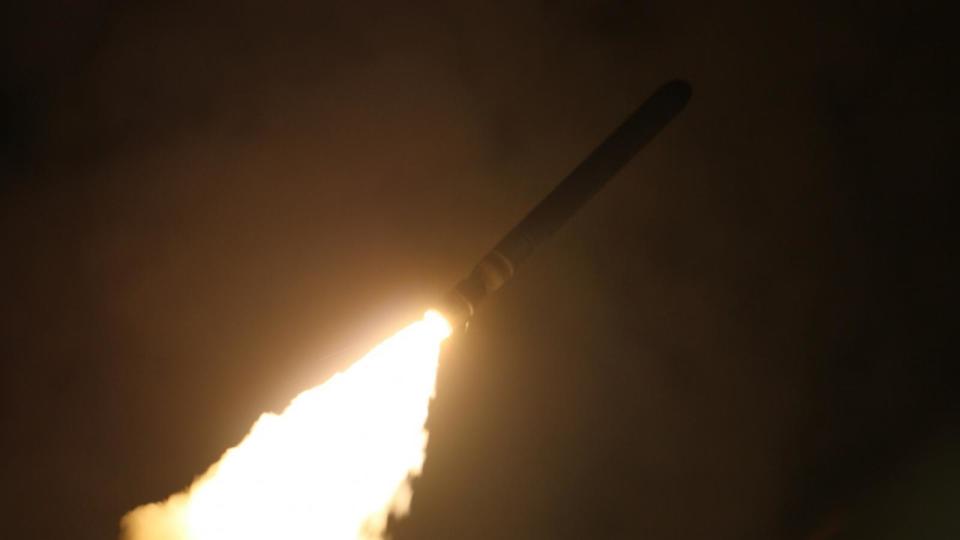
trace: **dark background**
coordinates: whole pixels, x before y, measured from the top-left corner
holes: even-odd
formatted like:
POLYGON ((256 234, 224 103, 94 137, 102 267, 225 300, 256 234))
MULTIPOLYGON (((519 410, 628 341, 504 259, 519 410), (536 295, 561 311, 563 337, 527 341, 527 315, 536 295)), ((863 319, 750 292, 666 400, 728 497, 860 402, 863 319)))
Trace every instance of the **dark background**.
POLYGON ((253 420, 350 363, 351 355, 401 326, 450 285, 660 82, 680 75, 692 81, 696 95, 686 112, 486 305, 468 334, 449 344, 441 370, 424 475, 416 484, 412 516, 392 525, 398 539, 580 539, 825 538, 838 527, 844 538, 960 538, 960 455, 955 398, 956 262, 951 180, 956 177, 956 25, 945 7, 911 2, 341 2, 132 2, 41 0, 3 8, 0 83, 3 277, 0 461, 2 538, 113 538, 123 512, 181 489, 244 435, 253 420))

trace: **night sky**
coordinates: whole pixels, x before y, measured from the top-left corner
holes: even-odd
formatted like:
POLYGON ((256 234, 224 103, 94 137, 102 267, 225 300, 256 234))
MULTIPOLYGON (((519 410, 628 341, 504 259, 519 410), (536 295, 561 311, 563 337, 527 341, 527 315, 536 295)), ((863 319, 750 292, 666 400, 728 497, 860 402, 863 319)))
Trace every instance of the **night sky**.
POLYGON ((391 525, 398 540, 833 538, 960 538, 960 400, 957 396, 956 200, 947 194, 957 174, 957 24, 944 7, 914 2, 387 2, 134 2, 38 0, 0 10, 0 229, 3 251, 0 327, 0 538, 113 539, 125 511, 178 491, 241 439, 261 411, 279 411, 295 394, 322 381, 414 317, 451 285, 661 82, 682 76, 695 87, 690 107, 481 309, 469 332, 450 341, 443 355, 424 476, 415 483, 412 515, 391 525))

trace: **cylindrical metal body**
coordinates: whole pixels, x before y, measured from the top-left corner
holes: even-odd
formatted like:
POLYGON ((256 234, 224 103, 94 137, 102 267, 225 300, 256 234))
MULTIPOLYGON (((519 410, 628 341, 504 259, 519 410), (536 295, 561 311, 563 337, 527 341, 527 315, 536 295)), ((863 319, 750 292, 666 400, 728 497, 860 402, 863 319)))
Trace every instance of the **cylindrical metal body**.
POLYGON ((659 133, 685 106, 691 95, 691 87, 686 81, 674 80, 662 86, 609 136, 520 222, 480 261, 469 276, 458 284, 448 295, 444 302, 443 310, 454 325, 458 326, 472 316, 477 306, 487 294, 498 289, 513 276, 517 268, 534 250, 539 244, 548 238, 566 222, 593 196, 637 153, 659 133))

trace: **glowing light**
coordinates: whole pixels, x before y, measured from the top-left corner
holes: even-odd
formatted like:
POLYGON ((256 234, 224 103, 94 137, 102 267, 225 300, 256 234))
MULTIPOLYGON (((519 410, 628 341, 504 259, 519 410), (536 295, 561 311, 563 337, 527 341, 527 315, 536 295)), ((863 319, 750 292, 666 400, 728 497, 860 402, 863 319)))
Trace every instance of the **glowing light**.
POLYGON ((239 445, 229 450, 185 491, 162 502, 141 506, 123 517, 123 537, 130 540, 343 540, 380 538, 390 512, 406 513, 411 494, 407 479, 421 471, 428 434, 423 428, 434 389, 440 344, 452 330, 441 314, 430 310, 422 319, 387 339, 344 372, 297 396, 281 414, 263 414, 239 445))

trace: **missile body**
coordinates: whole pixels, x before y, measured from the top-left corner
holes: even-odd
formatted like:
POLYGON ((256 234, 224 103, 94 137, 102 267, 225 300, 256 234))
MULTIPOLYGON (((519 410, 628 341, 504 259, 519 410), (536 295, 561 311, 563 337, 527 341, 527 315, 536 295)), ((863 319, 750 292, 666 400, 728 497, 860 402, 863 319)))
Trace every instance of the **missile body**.
POLYGON ((610 135, 521 221, 478 263, 470 274, 453 288, 444 298, 441 309, 455 328, 464 326, 474 314, 481 301, 490 293, 498 289, 515 274, 517 268, 534 250, 537 246, 552 235, 612 178, 629 160, 645 146, 684 108, 691 95, 691 87, 686 81, 674 80, 663 85, 610 135))

